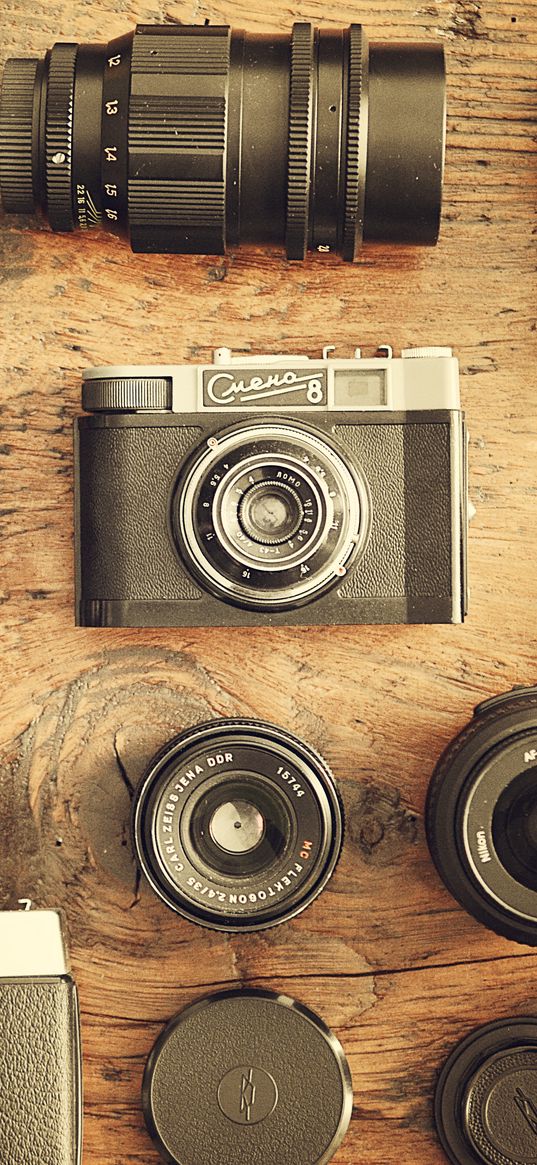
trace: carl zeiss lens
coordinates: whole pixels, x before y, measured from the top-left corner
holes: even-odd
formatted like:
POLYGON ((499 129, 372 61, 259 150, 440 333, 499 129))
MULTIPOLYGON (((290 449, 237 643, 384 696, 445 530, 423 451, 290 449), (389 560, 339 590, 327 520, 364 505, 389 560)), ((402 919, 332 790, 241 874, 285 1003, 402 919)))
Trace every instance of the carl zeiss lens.
POLYGON ((133 831, 136 856, 152 887, 165 903, 184 917, 216 929, 241 931, 261 929, 289 919, 304 909, 324 888, 337 862, 342 842, 342 816, 334 779, 322 758, 292 735, 264 722, 237 719, 210 722, 188 730, 170 742, 151 763, 137 791, 133 809, 133 831))
POLYGON ((133 251, 222 254, 227 245, 242 242, 285 246, 289 259, 303 259, 307 250, 335 251, 352 262, 362 240, 434 245, 439 231, 445 132, 445 77, 443 48, 436 43, 369 44, 360 24, 345 30, 317 30, 307 23, 297 23, 290 34, 254 35, 224 27, 144 26, 106 45, 56 44, 43 59, 10 59, 5 66, 0 103, 0 188, 5 211, 26 214, 41 209, 55 231, 87 229, 100 224, 131 241, 133 251))
POLYGON ((537 687, 517 688, 477 707, 472 721, 450 745, 438 763, 429 789, 426 820, 429 845, 436 865, 446 885, 463 906, 480 921, 502 935, 524 944, 537 945, 537 687))
POLYGON ((254 424, 241 423, 210 438, 180 469, 171 504, 171 531, 179 553, 195 579, 211 593, 242 608, 272 610, 295 609, 315 599, 338 583, 365 547, 369 535, 371 508, 366 480, 346 455, 345 461, 331 440, 299 422, 288 423, 261 419, 254 424))

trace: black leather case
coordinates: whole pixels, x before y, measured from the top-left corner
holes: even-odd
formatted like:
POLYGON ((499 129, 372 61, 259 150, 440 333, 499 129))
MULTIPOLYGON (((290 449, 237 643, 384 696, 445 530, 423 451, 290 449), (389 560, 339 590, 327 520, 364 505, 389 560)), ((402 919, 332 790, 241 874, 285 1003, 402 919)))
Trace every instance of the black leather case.
POLYGON ((67 977, 8 980, 0 980, 0 1162, 4 1165, 79 1165, 81 1153, 81 1078, 78 998, 74 981, 67 977))

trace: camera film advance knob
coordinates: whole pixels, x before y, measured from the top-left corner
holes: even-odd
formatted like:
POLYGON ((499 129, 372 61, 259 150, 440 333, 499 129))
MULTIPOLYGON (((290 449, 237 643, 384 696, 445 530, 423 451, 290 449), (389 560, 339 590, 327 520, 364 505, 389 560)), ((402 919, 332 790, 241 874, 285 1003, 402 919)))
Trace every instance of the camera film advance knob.
POLYGON ((347 1131, 352 1109, 352 1084, 346 1057, 337 1038, 317 1015, 287 996, 272 992, 247 989, 224 991, 195 1001, 167 1024, 150 1053, 144 1076, 142 1095, 145 1120, 152 1139, 168 1165, 282 1165, 328 1165, 347 1131))
POLYGON ((126 412, 168 410, 172 404, 172 379, 167 377, 112 377, 104 379, 89 379, 84 381, 82 391, 82 408, 88 412, 126 412))
POLYGON ((443 1147, 452 1165, 534 1165, 537 1161, 537 1018, 522 1017, 498 1021, 476 1030, 454 1049, 440 1073, 435 1096, 435 1117, 438 1134, 443 1147))

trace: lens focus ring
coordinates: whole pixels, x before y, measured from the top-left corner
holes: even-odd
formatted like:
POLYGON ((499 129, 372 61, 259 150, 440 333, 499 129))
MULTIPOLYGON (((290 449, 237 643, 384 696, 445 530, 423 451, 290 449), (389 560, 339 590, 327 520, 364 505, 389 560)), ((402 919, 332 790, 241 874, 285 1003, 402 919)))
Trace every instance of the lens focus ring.
POLYGON ((38 61, 33 59, 25 60, 11 59, 6 62, 0 100, 0 185, 4 208, 7 213, 33 213, 34 209, 32 162, 32 146, 34 91, 38 61))
POLYGON ((367 61, 367 39, 360 25, 351 25, 349 33, 349 82, 347 144, 347 168, 346 175, 342 254, 345 261, 354 261, 363 231, 363 218, 365 191, 365 175, 366 143, 363 139, 365 120, 362 116, 362 102, 364 98, 364 67, 367 61))
POLYGON ((221 254, 225 248, 225 179, 227 100, 231 34, 228 28, 156 28, 141 26, 136 31, 133 42, 131 94, 129 112, 129 216, 132 246, 135 251, 221 254))
POLYGON ((313 29, 310 23, 296 23, 293 28, 291 53, 288 171, 286 249, 288 259, 303 260, 307 249, 310 190, 311 178, 311 163, 313 56, 313 29))
POLYGON ((53 231, 72 231, 75 225, 72 200, 73 109, 76 60, 79 47, 75 44, 56 44, 51 52, 49 68, 47 102, 45 145, 46 155, 46 181, 48 217, 53 231))

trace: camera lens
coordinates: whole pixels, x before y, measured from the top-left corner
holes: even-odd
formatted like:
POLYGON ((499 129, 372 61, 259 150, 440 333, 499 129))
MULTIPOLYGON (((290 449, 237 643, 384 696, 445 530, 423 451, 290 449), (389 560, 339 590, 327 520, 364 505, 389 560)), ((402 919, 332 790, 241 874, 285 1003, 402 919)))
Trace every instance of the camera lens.
POLYGON ((180 470, 172 498, 171 527, 179 554, 198 582, 216 596, 243 608, 274 610, 298 608, 328 590, 344 577, 350 563, 364 550, 370 527, 370 504, 366 481, 345 452, 345 460, 327 436, 297 422, 258 421, 255 425, 245 422, 220 432, 195 451, 180 470))
POLYGON ((477 708, 473 720, 450 745, 438 763, 429 789, 426 819, 428 840, 433 858, 446 885, 463 906, 480 921, 502 935, 525 944, 537 945, 537 687, 517 689, 488 701, 477 708))
POLYGON ((442 1146, 453 1165, 535 1165, 537 1124, 537 1019, 524 1016, 500 1020, 473 1031, 454 1049, 440 1072, 435 1094, 435 1123, 442 1146))
POLYGON ((237 242, 285 245, 289 259, 303 259, 307 250, 334 251, 353 261, 362 240, 425 244, 436 243, 440 218, 445 126, 445 81, 443 48, 433 43, 370 44, 359 24, 344 30, 315 30, 310 23, 296 23, 291 34, 257 35, 215 26, 142 26, 107 45, 56 44, 43 59, 10 59, 5 66, 0 103, 0 189, 5 211, 19 213, 42 211, 55 231, 87 230, 99 225, 129 239, 134 251, 219 254, 237 242))
POLYGON ((133 829, 136 857, 153 888, 165 903, 185 917, 218 930, 257 930, 284 921, 302 911, 323 889, 337 862, 342 841, 342 816, 334 781, 324 761, 314 751, 287 732, 263 722, 236 719, 212 722, 191 728, 170 742, 151 763, 137 791, 133 809, 133 829))

